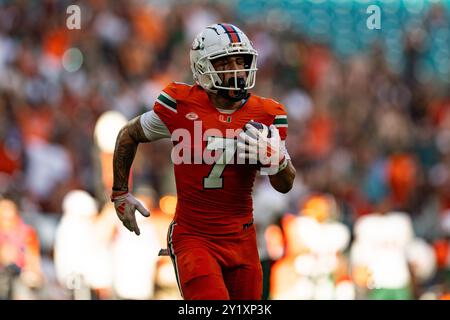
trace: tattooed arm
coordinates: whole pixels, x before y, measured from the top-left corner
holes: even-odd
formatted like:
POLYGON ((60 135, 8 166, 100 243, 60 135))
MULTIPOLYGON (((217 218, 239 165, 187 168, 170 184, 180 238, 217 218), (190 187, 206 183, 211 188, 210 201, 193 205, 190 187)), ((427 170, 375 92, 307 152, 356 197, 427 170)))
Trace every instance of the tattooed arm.
POLYGON ((113 187, 113 191, 128 191, 128 184, 130 169, 134 159, 139 143, 151 142, 150 141, 145 134, 140 121, 141 115, 128 122, 120 131, 117 138, 115 148, 113 160, 113 176, 114 174, 113 187))
POLYGON ((128 192, 128 183, 130 171, 139 143, 149 142, 170 137, 170 133, 165 125, 153 110, 152 110, 128 122, 121 130, 118 135, 116 142, 113 160, 113 173, 114 177, 113 186, 113 191, 111 197, 118 217, 127 229, 139 235, 140 231, 135 218, 135 210, 138 210, 142 215, 146 217, 150 216, 150 212, 136 199, 128 192))
POLYGON ((141 122, 141 115, 128 122, 120 131, 117 138, 115 148, 113 160, 113 172, 114 176, 113 187, 113 191, 111 197, 118 217, 129 231, 134 232, 139 236, 140 232, 135 215, 135 210, 138 210, 142 215, 146 217, 150 216, 150 212, 136 199, 128 192, 128 182, 130 171, 139 143, 152 141, 145 135, 141 122))

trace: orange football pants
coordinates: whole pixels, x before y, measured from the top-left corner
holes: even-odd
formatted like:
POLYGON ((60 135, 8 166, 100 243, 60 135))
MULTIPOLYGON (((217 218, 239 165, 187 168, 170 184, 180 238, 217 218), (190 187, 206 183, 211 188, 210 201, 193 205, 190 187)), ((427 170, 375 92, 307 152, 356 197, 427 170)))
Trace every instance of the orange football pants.
POLYGON ((170 225, 168 233, 168 248, 174 267, 180 292, 185 300, 260 300, 262 293, 262 270, 257 250, 255 229, 253 224, 244 226, 240 232, 230 235, 206 235, 194 232, 179 225, 174 221, 170 225))

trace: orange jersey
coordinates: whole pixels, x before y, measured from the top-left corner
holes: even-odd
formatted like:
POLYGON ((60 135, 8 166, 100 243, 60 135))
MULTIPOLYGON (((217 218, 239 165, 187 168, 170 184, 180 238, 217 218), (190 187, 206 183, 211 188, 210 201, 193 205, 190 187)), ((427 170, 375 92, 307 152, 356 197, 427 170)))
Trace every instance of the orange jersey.
POLYGON ((239 232, 244 224, 249 223, 252 219, 252 192, 255 176, 258 169, 257 165, 233 163, 207 163, 199 158, 205 152, 226 152, 214 149, 211 145, 219 135, 225 138, 233 144, 233 137, 227 137, 227 129, 242 129, 246 123, 252 120, 268 125, 274 124, 279 130, 281 139, 285 140, 287 132, 287 118, 285 108, 274 100, 251 95, 239 109, 230 114, 219 111, 210 102, 206 92, 198 85, 189 85, 178 83, 171 83, 159 95, 154 106, 154 111, 164 123, 171 133, 175 152, 181 141, 174 141, 180 131, 189 132, 191 137, 189 162, 178 163, 174 162, 175 175, 178 199, 175 220, 178 224, 205 234, 223 234, 239 232))

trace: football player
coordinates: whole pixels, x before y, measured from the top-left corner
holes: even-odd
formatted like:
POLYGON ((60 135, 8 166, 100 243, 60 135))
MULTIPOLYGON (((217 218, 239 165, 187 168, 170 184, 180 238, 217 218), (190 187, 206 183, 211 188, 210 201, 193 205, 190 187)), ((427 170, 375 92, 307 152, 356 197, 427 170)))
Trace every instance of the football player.
POLYGON ((130 121, 118 134, 114 155, 114 181, 111 199, 114 203, 118 217, 129 230, 139 235, 140 231, 135 219, 135 209, 147 218, 150 214, 128 191, 128 180, 131 166, 139 143, 151 142, 163 138, 172 138, 174 149, 182 142, 186 146, 186 141, 179 141, 180 133, 187 133, 192 137, 200 132, 201 140, 191 142, 183 151, 184 161, 174 161, 174 167, 178 199, 175 217, 168 230, 168 252, 173 262, 180 291, 184 299, 260 299, 262 291, 262 273, 258 255, 252 213, 252 190, 256 173, 269 168, 266 172, 275 190, 286 194, 292 187, 296 173, 284 144, 287 133, 287 116, 284 106, 274 100, 253 95, 247 91, 255 86, 257 66, 257 53, 248 37, 236 26, 224 23, 208 26, 195 37, 189 54, 195 85, 175 82, 168 84, 156 99, 153 110, 145 113, 130 121), (207 150, 215 155, 215 162, 194 159, 196 154, 204 155, 207 150), (264 125, 264 131, 248 123, 252 121, 264 125), (225 132, 232 130, 237 134, 231 137, 225 132), (236 158, 248 160, 244 163, 236 158))

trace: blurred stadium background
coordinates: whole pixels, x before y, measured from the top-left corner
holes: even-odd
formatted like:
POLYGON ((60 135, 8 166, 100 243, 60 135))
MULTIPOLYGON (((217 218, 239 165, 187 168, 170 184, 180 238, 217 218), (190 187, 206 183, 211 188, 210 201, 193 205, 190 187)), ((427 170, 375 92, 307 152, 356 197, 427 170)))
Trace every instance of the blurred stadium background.
POLYGON ((140 221, 142 236, 136 237, 120 226, 108 198, 111 182, 111 155, 117 131, 126 120, 150 109, 159 91, 171 80, 192 83, 189 62, 189 47, 195 34, 209 24, 225 21, 235 24, 250 36, 259 53, 256 93, 285 103, 289 116, 288 149, 298 172, 294 189, 287 195, 278 194, 261 178, 255 188, 255 216, 260 254, 264 271, 264 297, 271 299, 449 299, 450 286, 450 1, 426 0, 395 1, 295 0, 191 1, 158 0, 24 1, 0 1, 0 299, 180 299, 169 258, 155 256, 164 243, 165 234, 176 204, 169 140, 140 146, 133 168, 133 191, 149 207, 153 217, 140 221), (81 30, 68 30, 66 7, 74 4, 81 7, 81 30), (367 6, 374 4, 381 8, 381 29, 367 29, 367 6))

